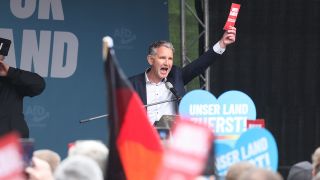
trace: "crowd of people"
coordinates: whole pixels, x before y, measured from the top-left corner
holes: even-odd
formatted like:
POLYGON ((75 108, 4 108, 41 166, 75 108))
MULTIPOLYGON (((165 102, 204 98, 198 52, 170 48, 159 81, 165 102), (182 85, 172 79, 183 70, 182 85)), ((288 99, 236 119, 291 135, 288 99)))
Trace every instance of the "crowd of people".
MULTIPOLYGON (((43 149, 34 151, 32 159, 32 165, 26 168, 25 171, 28 180, 103 180, 106 176, 107 161, 109 154, 109 150, 103 142, 96 140, 78 140, 69 147, 67 157, 62 160, 58 153, 48 149, 43 149)), ((246 161, 241 161, 230 166, 225 177, 219 177, 213 174, 210 176, 199 176, 196 180, 209 179, 213 179, 220 180, 218 179, 233 180, 285 180, 320 180, 320 146, 314 152, 310 161, 303 161, 292 165, 290 169, 287 177, 282 177, 279 172, 274 172, 268 169, 258 167, 251 163, 246 161)))
POLYGON ((25 168, 26 175, 28 180, 103 180, 105 176, 105 172, 109 151, 107 147, 103 142, 96 140, 80 140, 73 143, 69 148, 67 157, 61 161, 60 155, 53 151, 48 149, 43 149, 34 151, 31 165, 25 168))

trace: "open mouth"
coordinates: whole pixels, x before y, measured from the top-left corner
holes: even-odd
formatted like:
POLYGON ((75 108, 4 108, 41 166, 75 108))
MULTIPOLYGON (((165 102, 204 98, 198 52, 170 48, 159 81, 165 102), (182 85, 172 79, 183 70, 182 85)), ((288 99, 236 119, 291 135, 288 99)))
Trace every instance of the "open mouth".
POLYGON ((164 67, 160 69, 161 73, 162 73, 164 74, 168 72, 168 68, 164 67))

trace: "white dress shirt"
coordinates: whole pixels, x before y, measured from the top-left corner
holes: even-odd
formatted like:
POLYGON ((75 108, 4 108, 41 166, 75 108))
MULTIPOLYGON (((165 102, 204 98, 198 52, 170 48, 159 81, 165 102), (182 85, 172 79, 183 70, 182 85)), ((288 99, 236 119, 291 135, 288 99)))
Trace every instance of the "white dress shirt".
MULTIPOLYGON (((165 84, 166 80, 166 78, 158 83, 154 83, 149 80, 147 76, 147 73, 145 73, 146 83, 147 103, 148 104, 150 104, 168 100, 174 99, 174 95, 170 92, 170 90, 166 88, 165 84)), ((150 122, 150 123, 154 124, 154 122, 160 120, 161 116, 164 115, 174 115, 176 114, 175 105, 176 102, 167 102, 147 107, 147 111, 150 122)))

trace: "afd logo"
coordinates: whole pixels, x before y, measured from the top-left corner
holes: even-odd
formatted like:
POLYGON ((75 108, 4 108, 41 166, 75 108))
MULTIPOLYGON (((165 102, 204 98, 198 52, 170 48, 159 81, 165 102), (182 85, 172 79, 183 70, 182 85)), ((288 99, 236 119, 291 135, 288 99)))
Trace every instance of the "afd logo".
POLYGON ((117 48, 122 49, 132 49, 133 47, 133 46, 129 44, 131 44, 137 39, 136 36, 130 29, 126 28, 116 28, 114 32, 114 37, 117 42, 117 48))
POLYGON ((46 108, 44 106, 40 105, 27 105, 25 111, 25 116, 28 122, 28 125, 32 127, 42 127, 47 126, 48 121, 50 118, 50 114, 46 108))

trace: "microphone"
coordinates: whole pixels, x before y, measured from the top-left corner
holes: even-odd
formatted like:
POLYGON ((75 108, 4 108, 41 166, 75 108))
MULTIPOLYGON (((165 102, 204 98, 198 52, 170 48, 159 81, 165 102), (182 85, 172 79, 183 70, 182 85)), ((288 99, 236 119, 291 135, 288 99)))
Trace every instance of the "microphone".
POLYGON ((167 89, 169 89, 174 96, 178 99, 180 99, 182 98, 178 95, 176 90, 173 86, 168 80, 165 84, 167 89))

